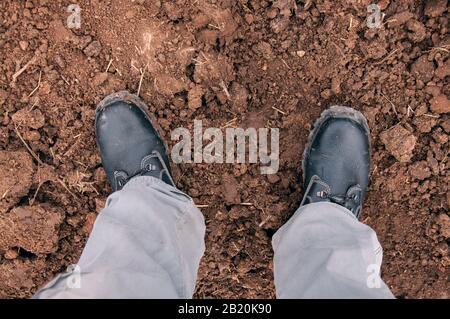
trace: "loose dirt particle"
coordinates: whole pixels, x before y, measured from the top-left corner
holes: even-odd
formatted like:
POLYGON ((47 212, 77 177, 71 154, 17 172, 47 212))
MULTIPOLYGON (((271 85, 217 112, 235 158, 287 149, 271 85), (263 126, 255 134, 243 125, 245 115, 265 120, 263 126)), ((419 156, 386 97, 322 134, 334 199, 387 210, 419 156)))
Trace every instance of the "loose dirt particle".
POLYGON ((19 45, 22 50, 25 51, 27 50, 28 46, 29 45, 27 41, 19 41, 19 45))
POLYGON ((423 180, 427 179, 431 176, 431 172, 429 167, 427 161, 419 161, 421 162, 417 162, 410 166, 410 174, 414 179, 423 180))
POLYGON ((178 79, 166 74, 157 77, 155 82, 157 90, 157 91, 166 96, 170 97, 177 93, 181 92, 181 91, 185 90, 186 87, 184 83, 178 79))
POLYGON ((392 16, 388 21, 389 21, 389 27, 394 27, 399 26, 405 23, 411 19, 414 15, 411 12, 405 11, 392 16))
POLYGON ((239 192, 239 184, 233 175, 227 175, 223 177, 222 186, 222 193, 224 201, 228 204, 238 204, 241 202, 241 198, 239 192))
POLYGON ((203 88, 200 86, 196 86, 188 92, 188 106, 189 108, 194 110, 202 106, 202 101, 201 99, 204 93, 203 88))
POLYGON ((280 177, 276 174, 269 174, 268 176, 267 174, 267 180, 270 182, 268 183, 274 184, 280 181, 280 177))
POLYGON ((411 31, 408 35, 409 39, 410 39, 415 42, 419 42, 423 41, 426 37, 426 35, 427 35, 425 26, 420 22, 414 19, 412 19, 407 22, 406 26, 409 31, 411 31))
POLYGON ((439 226, 440 232, 442 236, 444 236, 445 239, 449 239, 450 237, 450 217, 446 214, 445 213, 439 215, 436 220, 439 226))
POLYGON ((98 73, 93 79, 92 81, 95 86, 98 86, 103 84, 108 78, 108 73, 104 72, 100 73, 98 73))
POLYGON ((99 55, 100 53, 102 48, 100 42, 98 41, 94 41, 90 43, 83 51, 88 57, 95 57, 99 55))
POLYGON ((434 73, 434 66, 432 62, 428 61, 428 55, 423 55, 417 59, 413 64, 411 68, 411 73, 417 78, 425 83, 429 82, 433 77, 434 73))
POLYGON ((8 92, 2 89, 0 89, 0 106, 3 105, 8 97, 8 92))

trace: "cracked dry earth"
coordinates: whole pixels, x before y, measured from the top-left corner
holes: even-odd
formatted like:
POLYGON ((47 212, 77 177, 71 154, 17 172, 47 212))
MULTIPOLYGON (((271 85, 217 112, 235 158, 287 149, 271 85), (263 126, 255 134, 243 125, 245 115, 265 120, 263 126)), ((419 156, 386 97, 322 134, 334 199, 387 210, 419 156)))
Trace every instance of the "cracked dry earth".
POLYGON ((183 164, 175 169, 176 183, 200 204, 207 223, 206 253, 201 263, 196 294, 197 298, 274 298, 271 236, 296 210, 302 196, 301 155, 311 126, 323 110, 334 104, 351 106, 363 112, 369 121, 372 137, 372 176, 369 193, 362 214, 362 221, 376 230, 385 252, 381 276, 398 298, 449 298, 449 275, 449 163, 450 61, 449 4, 447 0, 372 0, 381 8, 384 18, 380 28, 367 28, 369 1, 293 0, 172 0, 78 0, 81 11, 81 29, 68 29, 67 24, 69 0, 3 0, 0 6, 0 298, 28 298, 54 275, 77 261, 96 218, 110 192, 96 147, 93 126, 95 106, 107 94, 120 90, 138 91, 142 73, 140 95, 148 104, 167 138, 176 127, 192 128, 194 119, 203 120, 203 126, 280 127, 280 170, 276 175, 261 176, 257 165, 237 164, 233 165, 183 164))

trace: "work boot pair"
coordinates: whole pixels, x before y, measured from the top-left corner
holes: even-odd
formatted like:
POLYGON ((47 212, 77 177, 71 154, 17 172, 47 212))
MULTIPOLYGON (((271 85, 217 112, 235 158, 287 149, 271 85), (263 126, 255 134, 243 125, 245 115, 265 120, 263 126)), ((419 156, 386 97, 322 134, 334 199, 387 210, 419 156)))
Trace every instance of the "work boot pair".
MULTIPOLYGON (((343 206, 359 217, 369 180, 370 168, 370 134, 366 119, 361 113, 351 108, 340 106, 334 106, 322 113, 311 132, 303 157, 304 195, 301 206, 313 203, 324 202, 330 202, 343 206)), ((140 98, 127 92, 118 92, 107 97, 97 106, 95 126, 97 141, 106 175, 114 191, 121 190, 128 181, 137 176, 152 176, 163 181, 168 184, 175 187, 171 174, 167 148, 158 132, 154 117, 148 113, 148 108, 140 98)))

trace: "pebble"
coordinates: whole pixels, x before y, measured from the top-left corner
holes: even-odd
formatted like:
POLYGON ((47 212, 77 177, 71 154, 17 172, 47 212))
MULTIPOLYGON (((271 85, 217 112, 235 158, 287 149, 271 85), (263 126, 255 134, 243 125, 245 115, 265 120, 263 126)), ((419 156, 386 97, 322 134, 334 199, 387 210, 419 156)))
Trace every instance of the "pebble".
POLYGON ((5 252, 4 257, 5 259, 10 260, 16 259, 19 255, 18 251, 15 249, 10 249, 5 252))
POLYGON ((27 41, 19 41, 19 45, 21 49, 21 50, 26 51, 26 49, 27 49, 29 45, 27 41))
POLYGON ((302 57, 304 57, 306 53, 305 51, 301 50, 300 50, 296 52, 297 56, 302 57))
POLYGON ((95 57, 99 55, 101 51, 101 45, 99 41, 94 41, 90 43, 83 51, 88 57, 95 57))

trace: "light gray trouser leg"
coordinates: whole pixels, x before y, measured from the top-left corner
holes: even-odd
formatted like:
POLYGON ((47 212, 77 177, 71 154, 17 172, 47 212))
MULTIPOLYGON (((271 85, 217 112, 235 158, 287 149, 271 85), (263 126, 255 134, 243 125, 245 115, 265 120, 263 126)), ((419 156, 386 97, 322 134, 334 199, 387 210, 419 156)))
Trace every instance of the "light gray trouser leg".
POLYGON ((96 220, 93 230, 76 268, 72 273, 62 274, 58 276, 34 296, 34 298, 191 298, 194 291, 199 263, 205 248, 204 244, 205 226, 203 216, 189 197, 178 190, 153 177, 137 177, 127 183, 123 190, 114 193, 108 198, 106 206, 96 220))
POLYGON ((393 298, 392 293, 379 276, 382 259, 382 249, 375 233, 370 227, 359 222, 351 212, 344 207, 331 203, 316 203, 300 207, 295 215, 273 236, 275 285, 278 298, 393 298))

